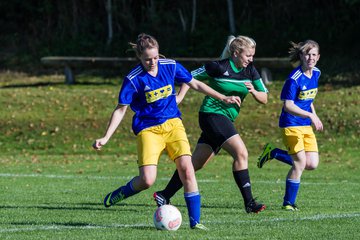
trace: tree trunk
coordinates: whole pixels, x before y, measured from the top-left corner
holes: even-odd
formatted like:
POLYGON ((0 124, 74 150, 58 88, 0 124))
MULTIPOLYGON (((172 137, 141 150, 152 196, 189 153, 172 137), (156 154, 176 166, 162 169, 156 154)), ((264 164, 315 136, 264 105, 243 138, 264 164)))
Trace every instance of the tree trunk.
POLYGON ((113 34, 112 19, 112 4, 111 0, 107 0, 106 4, 107 18, 108 32, 107 41, 107 45, 108 47, 111 43, 113 38, 113 34))
POLYGON ((183 30, 184 34, 186 31, 186 22, 184 17, 182 13, 182 10, 180 9, 178 9, 178 11, 181 23, 183 30))
POLYGON ((197 8, 196 10, 197 3, 196 5, 196 0, 193 0, 192 15, 192 21, 191 28, 191 32, 194 32, 195 28, 196 20, 196 16, 197 8))
POLYGON ((229 24, 229 28, 231 29, 229 29, 231 34, 235 34, 236 30, 235 25, 234 13, 233 8, 233 1, 231 0, 227 0, 228 10, 229 24))

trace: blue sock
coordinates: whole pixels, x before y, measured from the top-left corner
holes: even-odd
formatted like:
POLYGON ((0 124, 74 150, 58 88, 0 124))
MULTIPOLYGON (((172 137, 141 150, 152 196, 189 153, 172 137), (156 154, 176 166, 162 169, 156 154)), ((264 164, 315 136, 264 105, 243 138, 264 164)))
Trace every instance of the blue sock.
POLYGON ((297 195, 300 185, 300 180, 292 179, 287 179, 286 182, 286 187, 284 199, 283 206, 290 204, 292 205, 295 204, 297 195))
POLYGON ((272 155, 270 156, 280 161, 292 166, 293 165, 293 161, 291 157, 288 153, 287 151, 277 148, 276 148, 272 150, 270 154, 272 155))
POLYGON ((190 227, 194 227, 197 223, 200 223, 200 217, 201 213, 200 211, 201 201, 201 197, 199 193, 200 192, 191 192, 189 193, 184 193, 184 196, 186 203, 187 206, 190 223, 190 227))
POLYGON ((137 191, 133 189, 132 182, 134 178, 133 179, 129 181, 126 185, 119 188, 124 195, 126 199, 127 198, 136 194, 140 192, 141 191, 137 191))

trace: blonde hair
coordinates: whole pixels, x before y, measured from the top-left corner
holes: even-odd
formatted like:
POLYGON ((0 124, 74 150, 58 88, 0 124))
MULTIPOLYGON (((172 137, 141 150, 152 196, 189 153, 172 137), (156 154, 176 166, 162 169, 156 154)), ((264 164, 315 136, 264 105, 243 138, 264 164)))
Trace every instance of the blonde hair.
POLYGON ((244 49, 252 48, 256 48, 256 44, 255 40, 249 37, 240 35, 236 37, 231 35, 231 36, 228 37, 226 44, 220 57, 220 59, 226 59, 233 55, 235 52, 242 53, 244 49))
POLYGON ((320 53, 320 50, 319 45, 316 41, 312 40, 305 40, 307 41, 296 43, 295 43, 291 41, 290 43, 291 47, 289 49, 289 54, 290 62, 295 63, 299 61, 300 61, 300 54, 304 54, 308 53, 311 49, 316 48, 317 48, 319 53, 320 53))
MULTIPOLYGON (((148 34, 142 33, 138 35, 138 37, 135 43, 129 42, 130 47, 131 48, 126 51, 135 51, 136 54, 139 59, 142 54, 143 54, 146 49, 150 49, 155 48, 159 49, 159 45, 156 39, 152 36, 148 34)), ((165 58, 164 56, 159 54, 161 57, 165 58)))

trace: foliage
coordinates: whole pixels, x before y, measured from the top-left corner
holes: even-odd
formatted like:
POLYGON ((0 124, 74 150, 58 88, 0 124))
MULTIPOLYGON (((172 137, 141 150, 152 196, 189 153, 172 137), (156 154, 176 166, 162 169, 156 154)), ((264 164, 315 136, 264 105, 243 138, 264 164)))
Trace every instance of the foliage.
MULTIPOLYGON (((3 134, 0 137, 0 144, 2 148, 2 154, 11 155, 15 152, 30 155, 34 153, 53 154, 82 154, 88 151, 94 137, 102 135, 111 112, 116 105, 117 97, 120 86, 120 79, 109 79, 95 78, 88 76, 79 76, 78 85, 68 86, 63 84, 63 76, 53 75, 40 78, 28 76, 21 74, 17 75, 10 72, 0 75, 1 96, 0 101, 2 106, 1 110, 0 129, 3 134)), ((341 88, 337 85, 328 84, 326 78, 321 78, 326 84, 322 85, 319 95, 316 100, 317 111, 326 126, 322 137, 334 139, 340 138, 345 132, 348 137, 343 139, 351 145, 354 137, 360 134, 359 129, 359 114, 360 98, 359 87, 341 88)), ((278 97, 281 89, 281 81, 269 85, 269 105, 259 105, 250 97, 244 100, 241 116, 235 123, 243 138, 249 139, 249 144, 255 144, 254 146, 269 140, 278 133, 277 122, 281 107, 281 103, 278 97)), ((188 128, 188 132, 191 143, 195 144, 200 132, 197 121, 197 110, 201 103, 203 95, 190 90, 180 107, 184 114, 183 119, 188 128)), ((122 138, 114 138, 107 149, 108 153, 117 154, 119 147, 126 146, 129 154, 134 152, 134 137, 130 127, 132 115, 130 110, 118 131, 122 138)))
MULTIPOLYGON (((39 58, 46 55, 109 56, 125 56, 129 41, 134 41, 140 32, 146 32, 153 35, 159 40, 162 53, 168 57, 180 56, 185 57, 216 57, 220 54, 227 37, 230 33, 226 1, 215 1, 211 0, 197 1, 196 22, 194 32, 190 29, 192 6, 192 1, 179 1, 151 0, 147 1, 135 0, 112 1, 112 23, 114 36, 110 45, 107 44, 107 15, 104 0, 89 1, 85 0, 27 1, 1 1, 0 6, 1 19, 0 24, 1 33, 0 42, 3 47, 0 53, 0 60, 5 68, 27 68, 34 67, 39 68, 39 58), (185 23, 180 22, 180 11, 183 17, 185 23)), ((359 65, 360 46, 353 39, 353 35, 360 27, 358 12, 360 1, 348 0, 324 1, 297 0, 291 1, 263 1, 257 0, 249 1, 233 1, 235 19, 237 34, 250 35, 258 42, 257 57, 281 57, 286 56, 290 41, 300 41, 310 38, 317 40, 320 44, 324 63, 324 70, 331 72, 355 71, 359 65), (336 61, 335 67, 330 64, 336 61)))
MULTIPOLYGON (((249 166, 254 196, 267 205, 267 210, 258 214, 245 214, 239 191, 232 180, 230 156, 222 152, 202 170, 196 173, 202 195, 202 222, 210 229, 209 233, 189 230, 185 203, 182 194, 178 193, 171 201, 182 211, 184 222, 177 232, 156 231, 152 222, 152 216, 156 208, 151 196, 154 191, 164 187, 175 167, 165 154, 161 157, 155 186, 109 209, 103 207, 102 201, 105 194, 123 184, 137 174, 135 139, 130 129, 131 115, 130 111, 110 142, 99 152, 92 150, 91 145, 94 139, 102 135, 116 102, 117 94, 120 86, 119 79, 105 79, 80 76, 77 85, 64 86, 62 76, 55 75, 36 77, 8 72, 0 75, 0 116, 0 162, 1 166, 0 175, 0 239, 200 239, 359 239, 360 212, 356 203, 360 197, 358 189, 360 160, 358 156, 359 152, 360 87, 339 88, 331 85, 322 85, 315 103, 318 114, 324 123, 326 131, 317 134, 321 160, 318 170, 304 173, 298 203, 300 211, 295 213, 283 212, 280 207, 284 190, 284 179, 289 167, 274 160, 260 170, 256 166, 256 158, 265 142, 270 141, 277 145, 282 146, 278 133, 277 121, 281 105, 278 98, 282 84, 276 82, 268 86, 270 92, 268 105, 264 106, 258 104, 250 96, 244 101, 242 112, 235 124, 249 151, 249 166)), ((181 105, 185 125, 192 147, 196 143, 199 133, 197 114, 203 95, 190 90, 181 105)))

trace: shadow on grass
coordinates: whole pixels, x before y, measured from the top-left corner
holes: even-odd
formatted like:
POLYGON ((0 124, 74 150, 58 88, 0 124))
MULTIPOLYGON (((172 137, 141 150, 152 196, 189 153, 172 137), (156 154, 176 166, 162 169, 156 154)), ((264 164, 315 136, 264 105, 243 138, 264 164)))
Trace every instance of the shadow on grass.
MULTIPOLYGON (((141 212, 138 207, 150 207, 155 209, 156 207, 155 203, 153 204, 142 204, 130 203, 122 202, 124 203, 119 203, 109 208, 104 207, 103 203, 96 203, 91 202, 87 203, 82 203, 66 204, 69 205, 74 205, 72 206, 57 206, 56 204, 50 205, 43 204, 43 205, 16 206, 0 205, 0 209, 32 209, 55 210, 70 210, 74 211, 74 210, 107 211, 116 211, 141 212), (131 207, 129 208, 123 208, 121 207, 131 207)), ((239 208, 243 207, 235 204, 229 205, 230 204, 222 205, 219 204, 215 205, 202 205, 201 208, 206 209, 220 209, 239 208)), ((185 208, 188 207, 184 204, 174 204, 174 206, 179 207, 185 208)))
POLYGON ((108 86, 118 86, 118 84, 111 82, 106 81, 102 82, 95 82, 86 81, 82 82, 78 82, 74 84, 69 85, 62 82, 42 82, 25 84, 23 83, 15 84, 11 84, 3 86, 0 86, 0 90, 2 88, 19 88, 38 87, 57 86, 63 85, 66 86, 87 85, 98 86, 103 86, 101 85, 108 86))
POLYGON ((146 205, 136 204, 138 205, 118 204, 111 208, 105 208, 103 204, 102 203, 98 203, 92 205, 95 207, 91 207, 83 206, 85 204, 75 204, 79 206, 60 206, 52 205, 54 206, 46 205, 39 205, 19 206, 0 206, 0 209, 31 209, 52 210, 58 210, 75 211, 79 210, 100 211, 118 211, 135 212, 139 212, 141 211, 136 208, 140 206, 146 207, 150 205, 146 205), (132 209, 126 208, 120 208, 124 206, 134 206, 137 207, 132 209))
POLYGON ((31 221, 23 222, 25 221, 21 222, 10 222, 9 224, 14 226, 18 226, 47 227, 50 229, 54 229, 63 227, 66 228, 85 228, 89 229, 94 228, 125 228, 145 230, 154 229, 154 227, 150 225, 141 224, 137 225, 125 224, 104 225, 95 224, 83 222, 50 222, 45 224, 40 222, 31 221))

